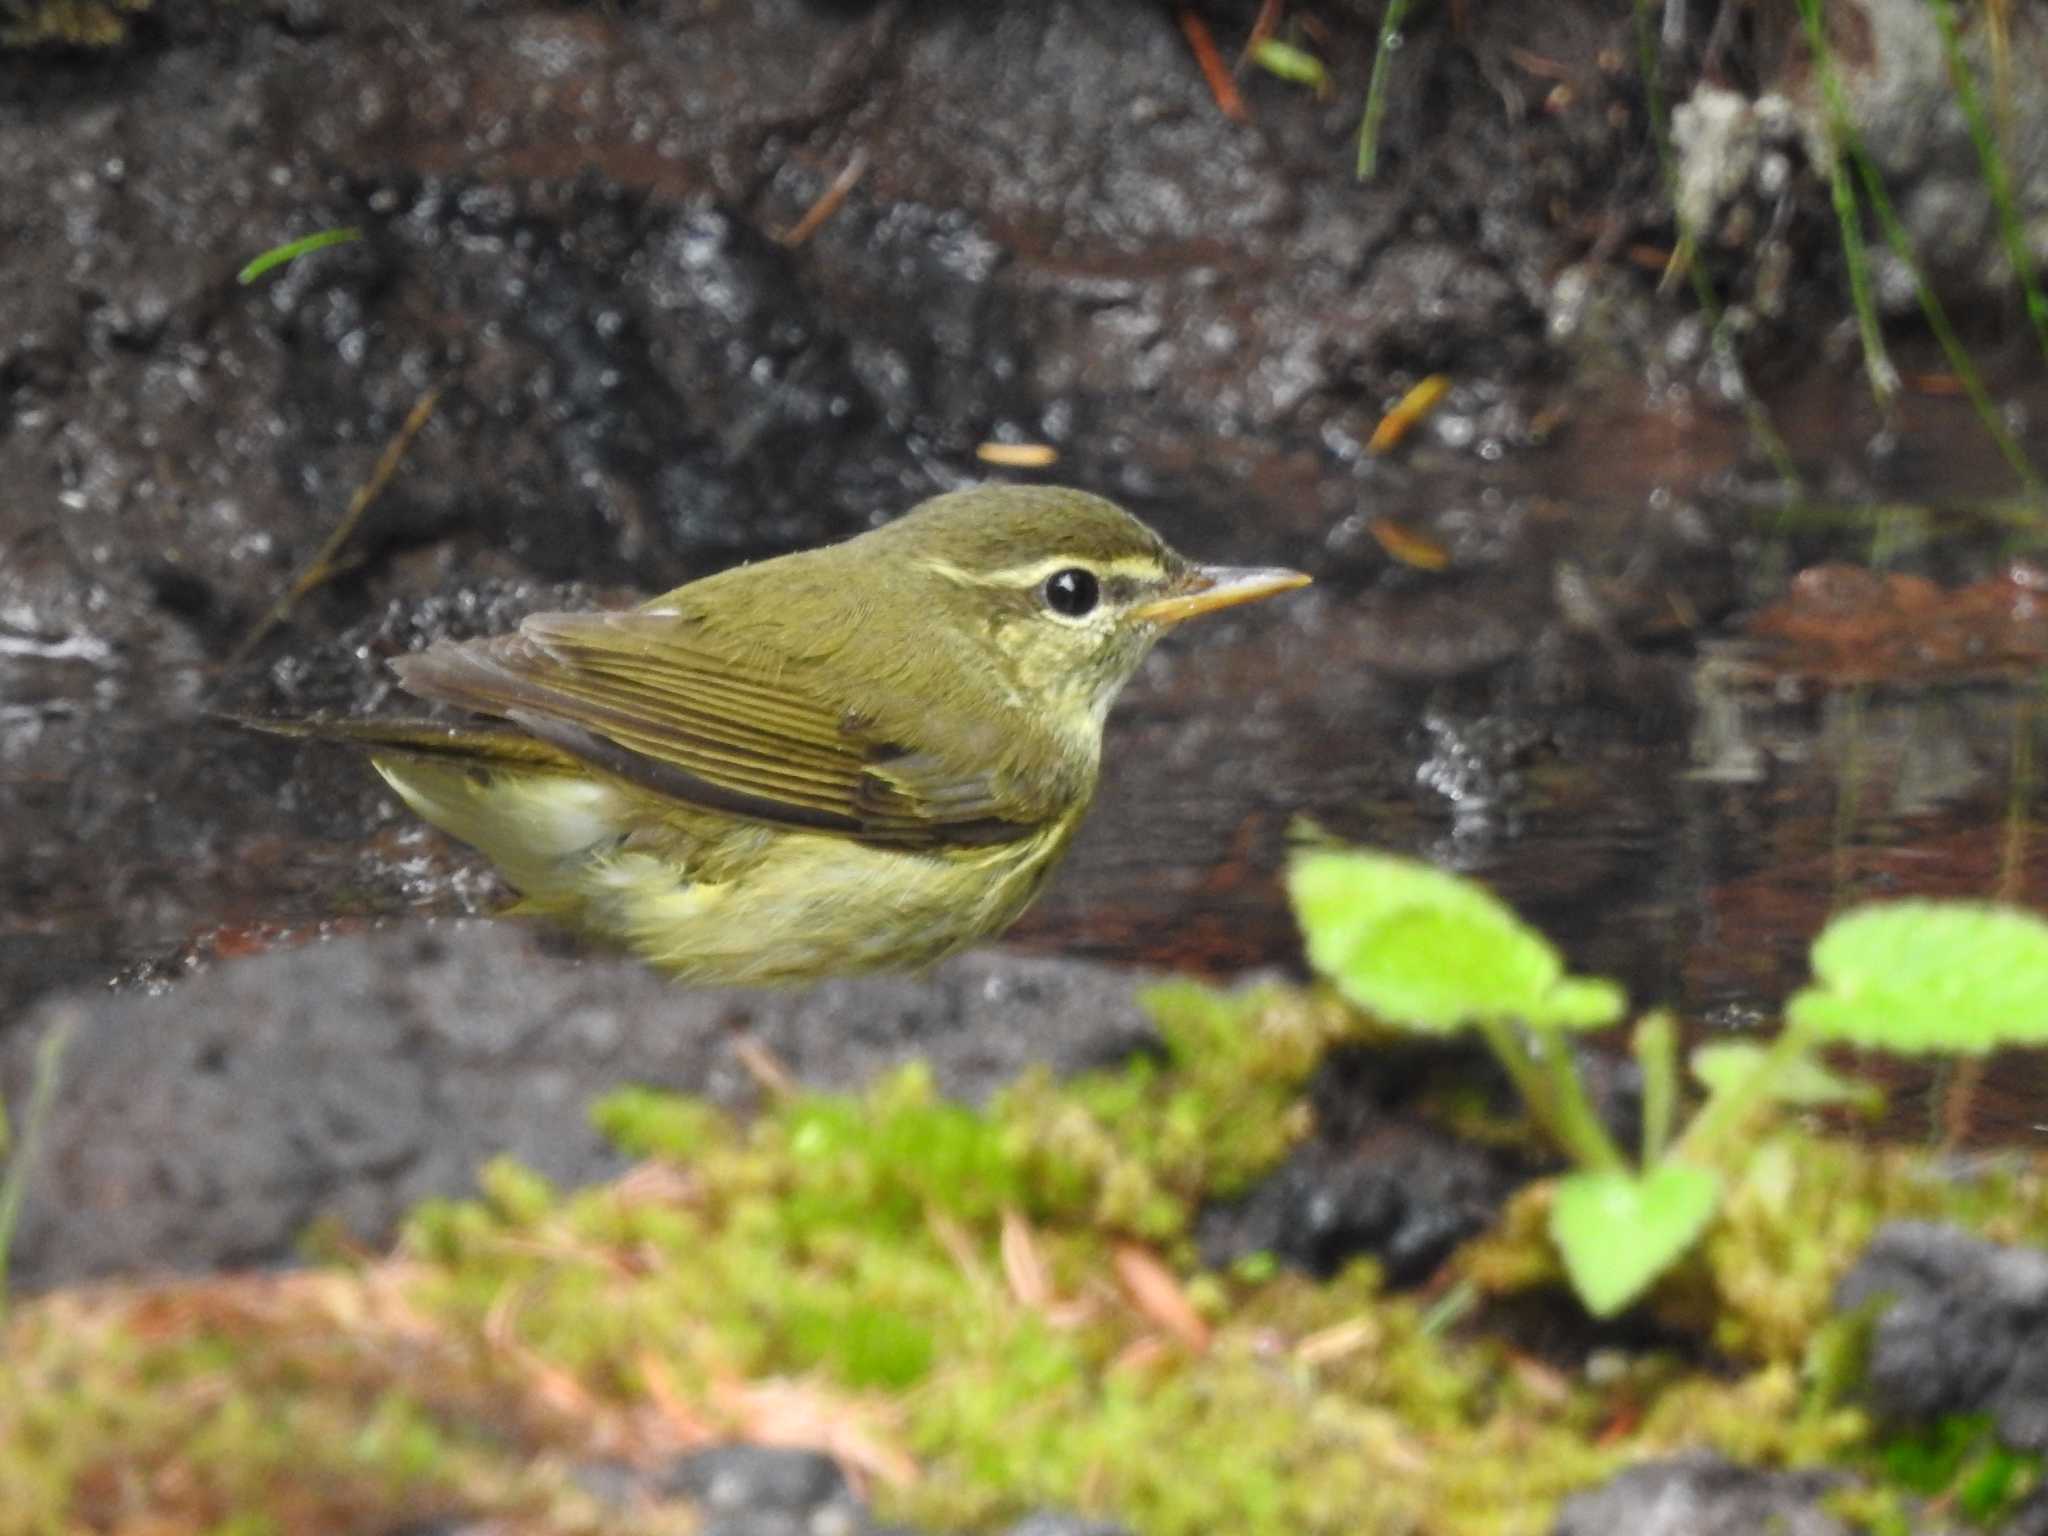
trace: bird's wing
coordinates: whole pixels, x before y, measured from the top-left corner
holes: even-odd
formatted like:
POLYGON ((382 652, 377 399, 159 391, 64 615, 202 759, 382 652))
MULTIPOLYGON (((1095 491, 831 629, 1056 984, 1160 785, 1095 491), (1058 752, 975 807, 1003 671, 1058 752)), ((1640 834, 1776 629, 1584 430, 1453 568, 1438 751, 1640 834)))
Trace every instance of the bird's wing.
POLYGON ((1048 814, 985 771, 961 771, 928 750, 881 738, 867 713, 826 704, 783 675, 772 657, 739 655, 711 642, 700 625, 674 613, 638 611, 534 615, 513 635, 462 643, 443 642, 394 663, 406 688, 417 695, 509 719, 540 739, 618 778, 678 801, 770 824, 832 832, 878 844, 916 848, 1001 843, 1032 834, 1048 814))

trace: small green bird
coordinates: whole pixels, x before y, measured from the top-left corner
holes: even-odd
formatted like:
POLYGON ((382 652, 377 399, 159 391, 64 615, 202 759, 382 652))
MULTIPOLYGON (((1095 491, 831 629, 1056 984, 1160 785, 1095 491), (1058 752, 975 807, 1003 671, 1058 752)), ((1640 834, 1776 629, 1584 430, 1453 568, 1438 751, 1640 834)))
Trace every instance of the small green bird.
POLYGON ((625 611, 534 614, 512 635, 433 646, 393 663, 407 691, 506 721, 486 728, 369 720, 284 728, 368 745, 375 767, 417 814, 489 856, 522 898, 512 912, 544 916, 624 947, 681 979, 710 984, 782 984, 877 970, 920 969, 1014 922, 1037 893, 1079 826, 1096 788, 1106 711, 1157 639, 1180 620, 1306 585, 1297 571, 1194 566, 1117 505, 1074 490, 1003 485, 942 494, 883 527, 834 545, 729 569, 625 611))

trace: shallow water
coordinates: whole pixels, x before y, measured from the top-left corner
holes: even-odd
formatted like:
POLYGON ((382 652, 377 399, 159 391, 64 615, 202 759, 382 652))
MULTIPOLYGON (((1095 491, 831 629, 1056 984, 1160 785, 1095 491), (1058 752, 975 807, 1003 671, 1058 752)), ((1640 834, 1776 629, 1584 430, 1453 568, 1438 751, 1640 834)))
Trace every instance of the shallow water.
MULTIPOLYGON (((1113 718, 1103 793, 1066 867, 1012 937, 1028 949, 1221 974, 1300 963, 1276 876, 1295 819, 1484 878, 1561 943, 1578 967, 1623 977, 1638 1004, 1672 1003, 1704 1031, 1764 1023, 1803 977, 1805 947, 1830 912, 1858 899, 1913 893, 1995 896, 2043 905, 2040 668, 2026 664, 2033 576, 2009 523, 1976 514, 1782 514, 1730 469, 1729 494, 1680 507, 1653 483, 1675 450, 1697 477, 1703 450, 1646 412, 1493 469, 1421 461, 1376 508, 1452 545, 1488 517, 1516 528, 1505 559, 1457 574, 1387 572, 1385 555, 1339 526, 1316 544, 1229 529, 1227 508, 1146 509, 1190 548, 1264 549, 1318 571, 1314 589, 1173 641, 1152 659, 1113 718), (1934 606, 1892 613, 1888 588, 1824 589, 1804 628, 1761 618, 1793 573, 1832 559, 1868 562, 1875 542, 1889 569, 1930 573, 1934 606), (1604 501, 1585 488, 1591 458, 1614 467, 1604 501), (2005 651, 1986 654, 1986 612, 2002 615, 2005 651), (1942 593, 1990 593, 1973 608, 1942 593)), ((383 652, 411 642, 374 627, 335 638, 285 636, 270 667, 240 679, 96 649, 89 634, 21 641, 4 654, 10 724, 0 745, 0 814, 14 842, 0 915, 0 966, 18 1000, 59 982, 159 978, 297 930, 491 906, 498 891, 476 861, 403 815, 347 751, 258 738, 205 717, 213 703, 376 695, 383 652)), ((1979 1123, 2032 1124, 2023 1094, 1979 1123)), ((1959 434, 1958 483, 1984 472, 1959 434)), ((1723 456, 1738 442, 1718 416, 1708 437, 1723 456)), ((465 612, 480 628, 502 621, 486 602, 465 612)))

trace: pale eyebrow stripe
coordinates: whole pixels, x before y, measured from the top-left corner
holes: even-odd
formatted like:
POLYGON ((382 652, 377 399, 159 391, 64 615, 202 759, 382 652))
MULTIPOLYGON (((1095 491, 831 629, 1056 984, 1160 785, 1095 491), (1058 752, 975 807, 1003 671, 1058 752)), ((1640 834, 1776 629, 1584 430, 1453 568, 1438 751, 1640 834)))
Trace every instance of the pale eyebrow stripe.
POLYGON ((1079 566, 1104 579, 1123 577, 1157 579, 1165 573, 1163 563, 1149 556, 1127 556, 1104 562, 1068 556, 1052 556, 1024 565, 978 576, 943 560, 931 559, 918 562, 923 568, 964 584, 983 584, 1025 588, 1034 586, 1059 570, 1079 566))

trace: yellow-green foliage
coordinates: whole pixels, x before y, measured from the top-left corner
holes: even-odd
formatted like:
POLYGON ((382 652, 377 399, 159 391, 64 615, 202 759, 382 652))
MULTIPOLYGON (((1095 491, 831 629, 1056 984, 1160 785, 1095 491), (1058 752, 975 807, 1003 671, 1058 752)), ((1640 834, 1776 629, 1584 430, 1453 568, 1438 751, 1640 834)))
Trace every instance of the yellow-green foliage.
POLYGON ((1186 981, 1155 986, 1142 999, 1162 1031, 1165 1061, 1139 1060, 1121 1069, 1057 1086, 1045 1073, 1027 1076, 999 1099, 994 1112, 1032 1190, 1035 1212, 1168 1243, 1179 1237, 1200 1198, 1233 1194, 1278 1161, 1310 1128, 1300 1089, 1331 1042, 1359 1033, 1361 1020, 1330 1000, 1271 986, 1233 997, 1186 981))
MULTIPOLYGON (((1929 1178, 1911 1155, 1793 1137, 1760 1149, 1701 1254, 1658 1293, 1661 1306, 1691 1305, 1701 1336, 1763 1362, 1747 1374, 1696 1370, 1672 1355, 1620 1356, 1581 1377, 1486 1338, 1439 1334, 1424 1299, 1386 1296, 1369 1262, 1324 1283, 1258 1263, 1198 1273, 1188 1227, 1202 1197, 1243 1187, 1306 1129, 1301 1086, 1328 1044, 1364 1027, 1323 998, 1275 988, 1235 997, 1178 986, 1151 995, 1164 1055, 1064 1085, 1031 1078, 979 1112, 942 1101, 915 1067, 856 1097, 801 1094, 746 1123, 701 1103, 635 1090, 608 1099, 599 1123, 643 1162, 616 1185, 567 1195, 510 1161, 485 1168, 478 1199, 422 1206, 394 1260, 272 1276, 53 1295, 19 1306, 0 1343, 0 1536, 47 1536, 158 1519, 166 1528, 318 1536, 461 1512, 500 1517, 527 1533, 682 1531, 681 1511, 600 1507, 574 1476, 589 1459, 658 1460, 708 1438, 781 1436, 826 1446, 865 1469, 886 1519, 981 1531, 1047 1503, 1115 1517, 1145 1536, 1299 1536, 1359 1531, 1459 1536, 1546 1529, 1557 1499, 1645 1456, 1701 1445, 1779 1465, 1868 1456, 1869 1426, 1816 1393, 1797 1356, 1854 1246, 1888 1213, 1967 1215, 1996 1237, 2038 1236, 2048 1200, 2031 1172, 1964 1185, 1929 1178)), ((1505 1290, 1554 1276, 1538 1193, 1466 1265, 1487 1286, 1505 1290)))
MULTIPOLYGON (((1778 1366, 1799 1363, 1830 1313, 1833 1290, 1881 1224, 1897 1219, 1954 1221, 1999 1242, 2048 1244, 2048 1175, 2038 1159, 2006 1159, 1965 1171, 1911 1147, 1860 1144, 1787 1126, 1760 1141, 1740 1165, 1701 1247, 1652 1291, 1649 1304, 1670 1326, 1699 1335, 1732 1357, 1778 1366)), ((1560 1283, 1561 1267, 1546 1234, 1549 1187, 1533 1186, 1514 1198, 1501 1222, 1461 1252, 1463 1271, 1490 1294, 1503 1295, 1560 1283)))
POLYGON ((463 1341, 409 1313, 387 1275, 317 1272, 59 1294, 23 1305, 9 1324, 0 1372, 0 1528, 4 1536, 54 1536, 88 1530, 193 1530, 260 1536, 380 1529, 457 1505, 543 1518, 549 1531, 638 1534, 645 1526, 603 1523, 601 1510, 541 1454, 523 1455, 521 1431, 498 1406, 463 1341))
POLYGON ((128 17, 149 9, 154 0, 0 0, 0 47, 60 46, 93 48, 114 46, 127 38, 128 17))
POLYGON ((1994 1163, 1971 1170, 1947 1167, 1925 1151, 1902 1147, 1867 1147, 1787 1130, 1768 1139, 1751 1155, 1704 1246, 1718 1304, 1712 1326, 1718 1347, 1750 1358, 1796 1361, 1828 1313, 1832 1289, 1882 1222, 1915 1218, 1949 1220, 1971 1227, 1996 1241, 2040 1245, 2048 1241, 2048 1182, 2038 1161, 1994 1163))

